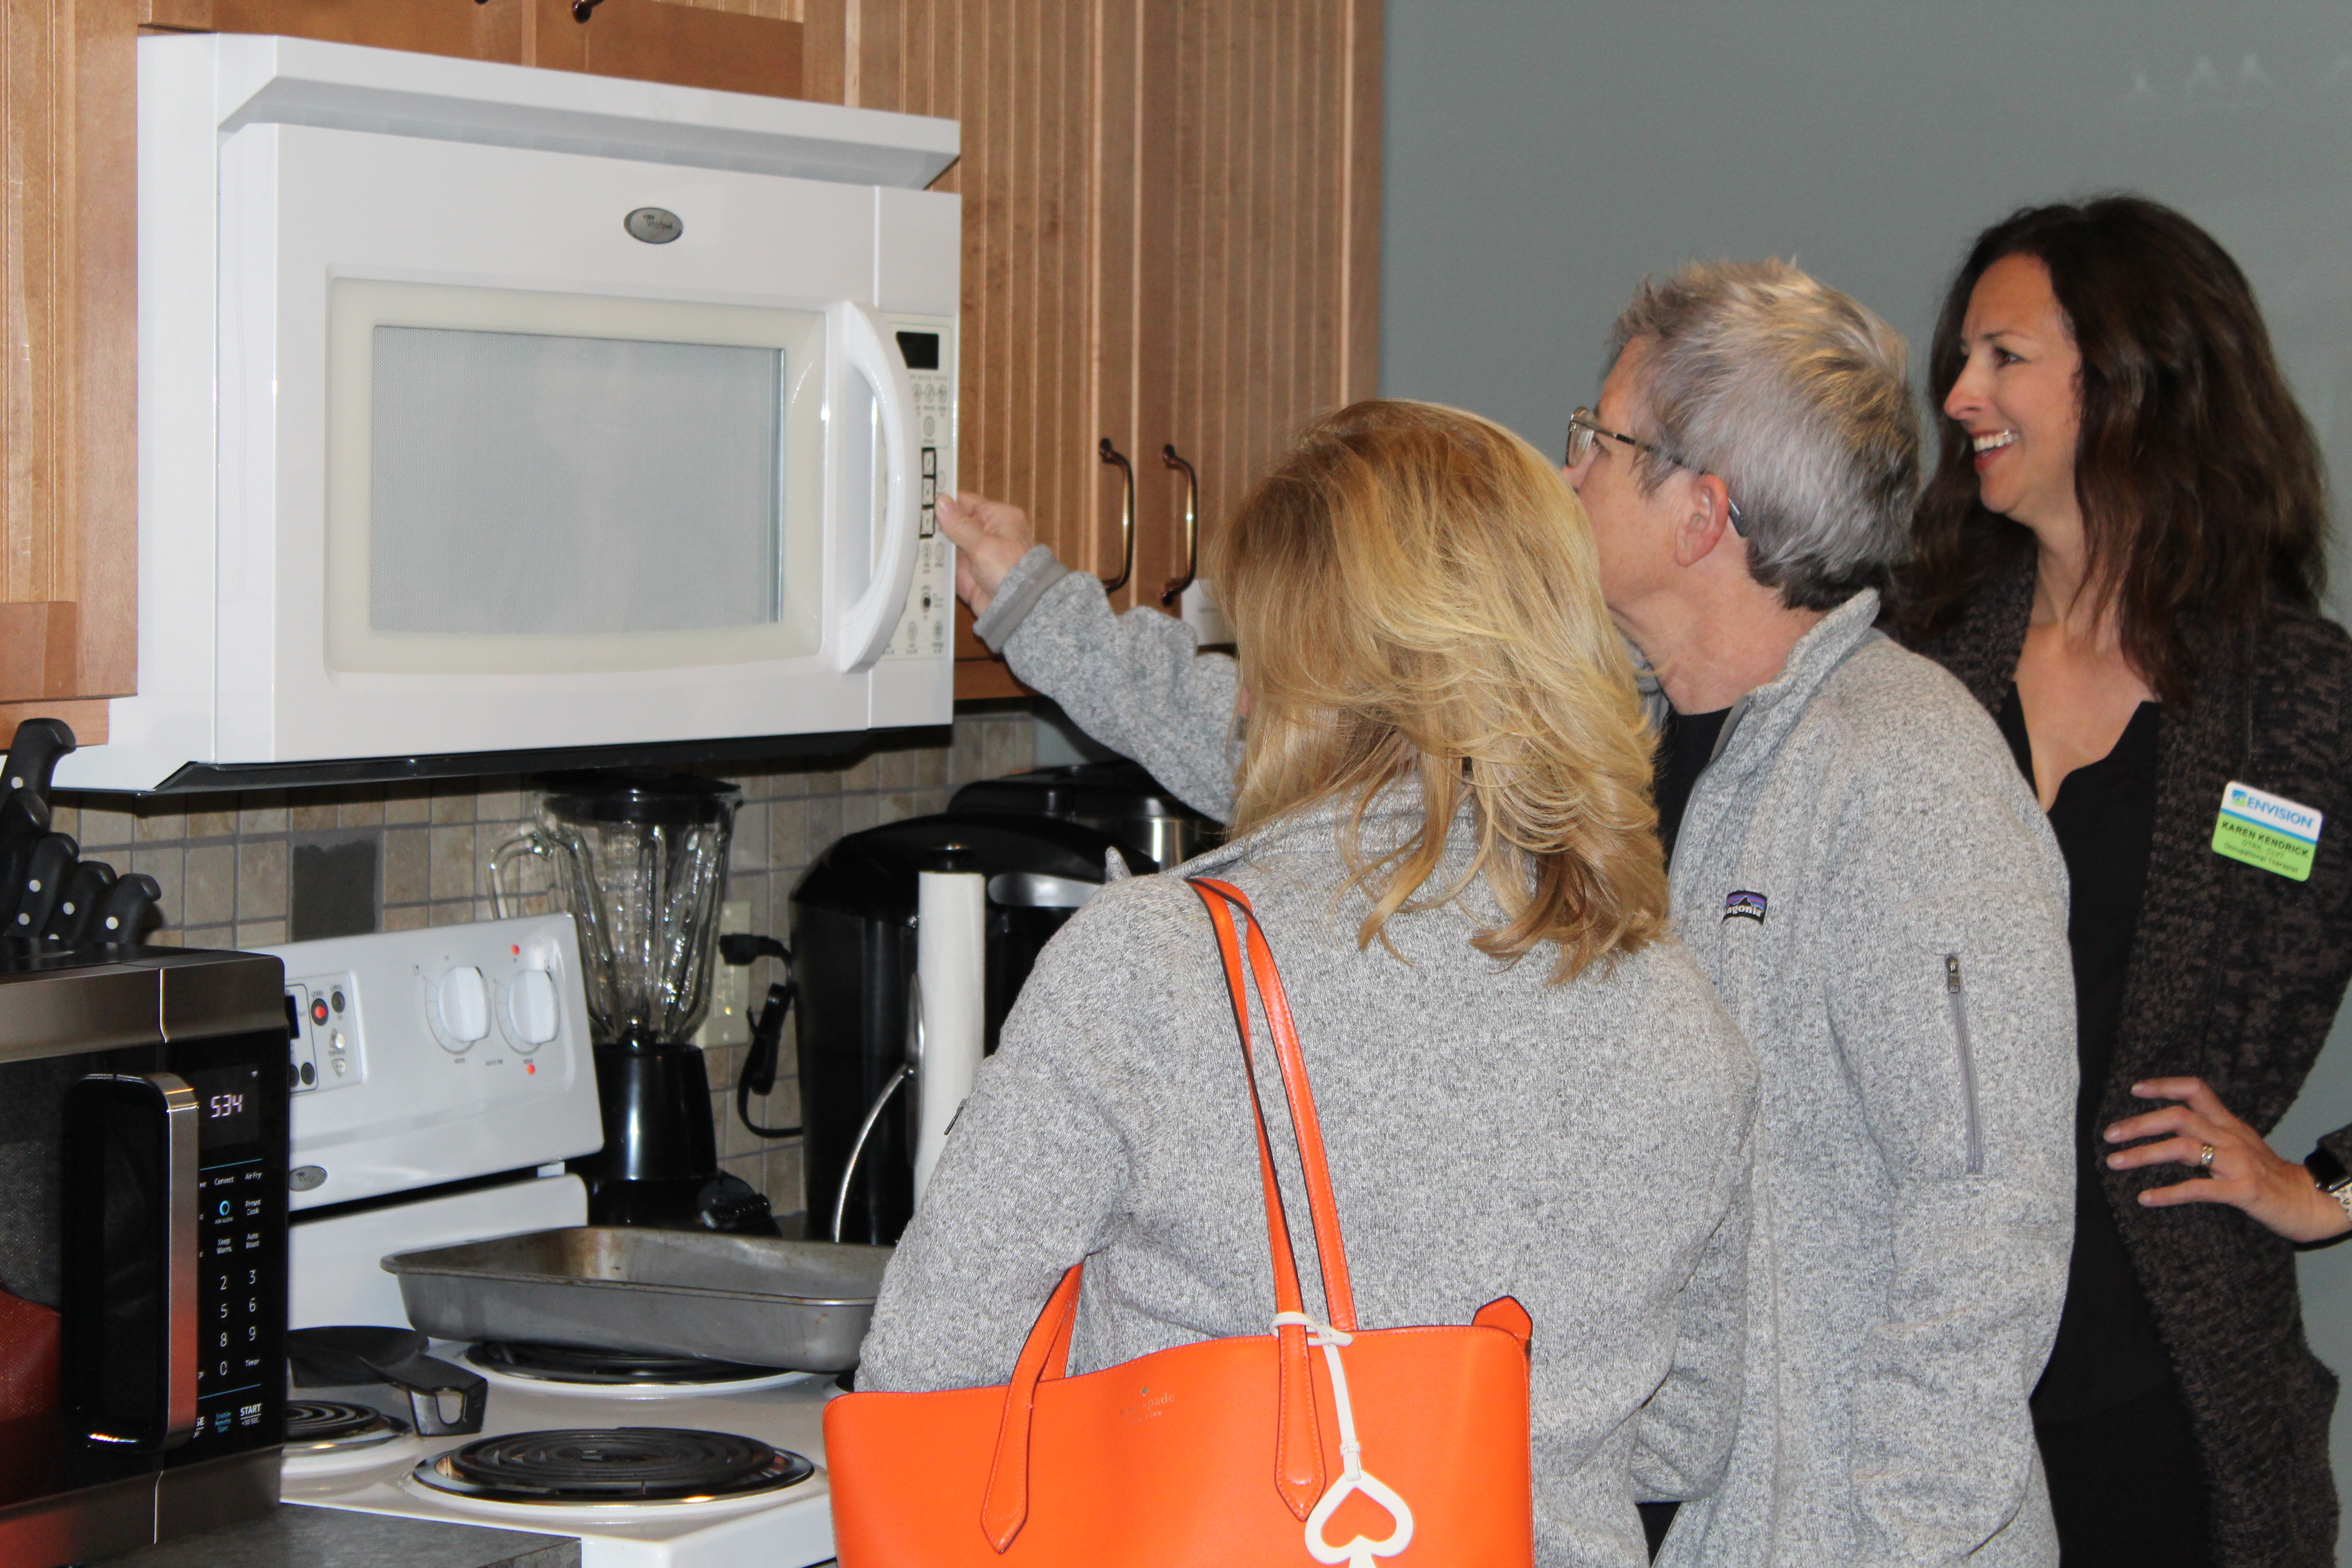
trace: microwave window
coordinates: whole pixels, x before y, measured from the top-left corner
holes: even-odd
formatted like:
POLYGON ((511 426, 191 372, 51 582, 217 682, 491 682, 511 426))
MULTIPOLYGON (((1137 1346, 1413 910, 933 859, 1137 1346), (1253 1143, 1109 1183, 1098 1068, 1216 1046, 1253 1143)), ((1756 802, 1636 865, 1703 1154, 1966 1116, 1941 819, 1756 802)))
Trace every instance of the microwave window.
POLYGON ((372 331, 368 551, 370 623, 388 633, 563 635, 675 631, 775 624, 782 616, 784 354, 781 349, 378 324, 372 331))

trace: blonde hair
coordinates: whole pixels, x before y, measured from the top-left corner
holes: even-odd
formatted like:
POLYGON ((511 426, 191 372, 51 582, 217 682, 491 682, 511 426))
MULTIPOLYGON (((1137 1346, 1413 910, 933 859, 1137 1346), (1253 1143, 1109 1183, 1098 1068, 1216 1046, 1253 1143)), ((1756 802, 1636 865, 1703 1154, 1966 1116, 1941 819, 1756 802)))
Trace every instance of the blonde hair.
POLYGON ((1351 878, 1374 900, 1358 935, 1369 946, 1392 914, 1445 905, 1483 877, 1506 920, 1473 938, 1479 951, 1515 960, 1548 942, 1558 945, 1555 982, 1651 942, 1664 931, 1668 893, 1651 798, 1652 749, 1626 652, 1603 606, 1586 517, 1562 476, 1526 441, 1482 417, 1430 404, 1367 400, 1312 424, 1211 541, 1209 567, 1234 633, 1249 708, 1234 826, 1241 833, 1337 800, 1346 806, 1340 842, 1351 878), (1424 813, 1417 830, 1372 858, 1361 844, 1365 812, 1387 787, 1417 783, 1424 813), (1450 827, 1466 804, 1476 829, 1472 863, 1440 890, 1423 890, 1444 859, 1450 827))

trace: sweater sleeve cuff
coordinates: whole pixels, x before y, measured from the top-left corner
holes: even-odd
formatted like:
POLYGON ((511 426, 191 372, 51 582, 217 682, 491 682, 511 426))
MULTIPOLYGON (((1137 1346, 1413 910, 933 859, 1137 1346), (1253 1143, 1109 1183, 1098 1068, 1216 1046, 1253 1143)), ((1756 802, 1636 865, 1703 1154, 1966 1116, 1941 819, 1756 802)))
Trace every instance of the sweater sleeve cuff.
POLYGON ((1070 571, 1058 562, 1046 545, 1034 545, 1005 575, 987 611, 974 620, 974 633, 993 652, 1000 653, 1042 595, 1070 571))

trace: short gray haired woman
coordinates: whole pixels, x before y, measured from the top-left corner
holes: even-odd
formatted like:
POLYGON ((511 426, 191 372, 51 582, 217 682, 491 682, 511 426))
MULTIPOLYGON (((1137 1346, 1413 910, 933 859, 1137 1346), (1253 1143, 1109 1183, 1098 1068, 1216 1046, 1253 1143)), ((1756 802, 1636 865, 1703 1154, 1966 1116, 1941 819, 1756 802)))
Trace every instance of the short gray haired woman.
POLYGON ((1646 490, 1679 468, 1720 477, 1728 490, 1733 524, 1747 541, 1748 572, 1794 609, 1833 610, 1864 587, 1882 587, 1905 550, 1917 481, 1917 426, 1899 334, 1849 297, 1779 259, 1691 264, 1663 279, 1646 278, 1613 326, 1610 359, 1643 343, 1643 379, 1654 439, 1633 455, 1646 490))
MULTIPOLYGON (((1741 1382, 1745 1201, 1756 1066, 1689 955, 1665 931, 1665 885, 1646 793, 1648 749, 1624 655, 1596 590, 1593 552, 1577 500, 1540 454, 1486 420, 1420 404, 1365 403, 1312 427, 1217 536, 1216 560, 1251 703, 1234 841, 1183 868, 1238 883, 1255 904, 1280 964, 1314 1087, 1362 1321, 1374 1327, 1458 1322, 1506 1293, 1529 1309, 1537 1559, 1549 1567, 1646 1564, 1636 1497, 1698 1495, 1715 1485, 1729 1449, 1741 1382)), ((964 1108, 888 1274, 863 1352, 862 1388, 917 1390, 1002 1384, 1055 1280, 1086 1259, 1072 1368, 1082 1373, 1200 1339, 1270 1333, 1274 1290, 1244 1065, 1208 919, 1174 875, 1114 883, 1045 949, 964 1108)), ((1274 1157, 1290 1204, 1303 1203, 1295 1149, 1277 1136, 1274 1157)), ((1323 1312, 1309 1240, 1295 1232, 1311 1314, 1323 1312)), ((1259 1053, 1260 1095, 1284 1103, 1270 1052, 1259 1053)))

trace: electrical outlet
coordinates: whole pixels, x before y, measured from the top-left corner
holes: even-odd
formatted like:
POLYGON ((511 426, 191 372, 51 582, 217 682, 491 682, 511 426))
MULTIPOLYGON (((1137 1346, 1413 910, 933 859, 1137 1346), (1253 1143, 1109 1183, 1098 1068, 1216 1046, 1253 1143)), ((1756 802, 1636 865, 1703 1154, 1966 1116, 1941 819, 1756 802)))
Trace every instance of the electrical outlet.
MULTIPOLYGON (((711 987, 710 1006, 693 1043, 702 1047, 749 1044, 751 1038, 749 1018, 751 968, 730 965, 714 956, 715 972, 711 987)), ((719 931, 722 934, 747 933, 751 930, 751 900, 727 900, 720 912, 719 931)))

